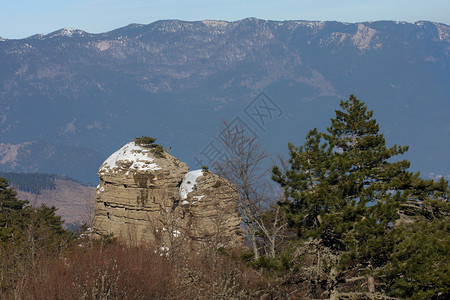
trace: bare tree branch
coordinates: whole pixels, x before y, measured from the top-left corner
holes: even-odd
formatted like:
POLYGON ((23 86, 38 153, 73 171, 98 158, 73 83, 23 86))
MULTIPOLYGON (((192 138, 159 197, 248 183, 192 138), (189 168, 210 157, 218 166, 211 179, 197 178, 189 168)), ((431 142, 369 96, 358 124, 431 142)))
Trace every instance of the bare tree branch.
POLYGON ((221 142, 225 149, 226 157, 213 165, 215 172, 220 176, 228 180, 239 195, 238 208, 242 218, 247 227, 248 233, 252 246, 255 259, 260 258, 260 243, 268 243, 264 247, 268 256, 275 257, 275 245, 279 235, 285 229, 285 224, 282 220, 280 209, 277 205, 270 205, 276 202, 268 191, 269 184, 266 182, 267 178, 267 171, 264 167, 264 161, 267 157, 266 151, 262 148, 256 137, 250 135, 242 125, 231 126, 226 121, 222 121, 221 136, 221 142), (265 215, 267 209, 272 209, 274 214, 271 219, 265 215), (262 234, 263 240, 258 236, 262 234))

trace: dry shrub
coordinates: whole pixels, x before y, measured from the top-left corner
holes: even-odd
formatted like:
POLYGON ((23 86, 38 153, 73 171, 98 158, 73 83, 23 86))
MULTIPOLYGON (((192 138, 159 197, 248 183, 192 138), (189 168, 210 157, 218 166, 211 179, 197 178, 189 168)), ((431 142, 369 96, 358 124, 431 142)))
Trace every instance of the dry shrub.
POLYGON ((241 262, 236 256, 230 255, 225 255, 214 250, 203 250, 194 254, 190 253, 182 258, 178 259, 174 293, 172 299, 254 299, 266 293, 267 285, 265 281, 258 273, 241 262))
POLYGON ((19 299, 255 299, 268 294, 268 286, 265 280, 255 271, 248 267, 238 259, 240 254, 224 253, 211 249, 204 250, 178 251, 181 255, 172 256, 163 254, 150 248, 140 247, 129 247, 119 243, 115 242, 109 245, 95 244, 88 246, 73 246, 63 257, 57 258, 51 255, 42 255, 34 268, 30 268, 26 274, 22 276, 21 285, 16 287, 15 294, 4 298, 19 299))
POLYGON ((98 245, 90 247, 74 247, 65 257, 55 260, 50 258, 41 260, 39 266, 27 280, 20 296, 21 299, 166 299, 173 282, 173 276, 172 267, 165 258, 156 254, 150 249, 139 247, 129 248, 118 243, 106 246, 98 245))

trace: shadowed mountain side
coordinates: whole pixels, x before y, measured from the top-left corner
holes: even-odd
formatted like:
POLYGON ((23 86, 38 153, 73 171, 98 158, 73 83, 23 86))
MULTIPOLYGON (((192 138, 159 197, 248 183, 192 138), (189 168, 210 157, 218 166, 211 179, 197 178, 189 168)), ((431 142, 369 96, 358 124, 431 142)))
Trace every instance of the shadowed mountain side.
MULTIPOLYGON (((262 142, 273 153, 285 153, 288 140, 300 144, 309 128, 325 126, 332 110, 338 107, 338 100, 355 93, 374 110, 388 140, 411 146, 406 158, 412 161, 413 170, 423 170, 423 175, 449 174, 449 117, 450 77, 449 66, 450 29, 448 25, 429 22, 404 23, 387 21, 358 23, 291 21, 267 21, 252 18, 234 22, 209 21, 185 22, 176 20, 160 21, 147 25, 135 24, 102 34, 90 34, 79 30, 65 29, 20 40, 5 40, 0 42, 0 141, 6 144, 17 145, 38 139, 69 147, 81 146, 99 151, 101 158, 90 164, 85 155, 79 155, 76 164, 67 162, 66 156, 58 157, 46 172, 61 173, 89 182, 95 181, 96 166, 113 150, 127 142, 130 137, 150 134, 157 137, 162 145, 172 147, 175 155, 190 165, 197 165, 196 158, 218 134, 220 119, 231 121, 238 116, 250 127, 256 131, 262 142), (254 122, 244 111, 263 90, 281 108, 282 114, 265 118, 263 126, 254 122)), ((26 161, 20 161, 15 170, 26 171, 29 167, 26 161)))

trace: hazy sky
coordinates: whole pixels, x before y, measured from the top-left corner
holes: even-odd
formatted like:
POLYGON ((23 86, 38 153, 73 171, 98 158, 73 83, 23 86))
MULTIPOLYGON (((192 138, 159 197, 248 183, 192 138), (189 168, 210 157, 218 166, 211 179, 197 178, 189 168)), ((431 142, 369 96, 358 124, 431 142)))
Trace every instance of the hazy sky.
POLYGON ((192 0, 161 0, 157 1, 141 0, 0 0, 0 36, 6 38, 23 38, 39 33, 46 34, 65 27, 81 29, 91 33, 105 32, 134 23, 148 24, 161 19, 202 20, 207 19, 232 21, 250 17, 273 20, 332 20, 350 22, 389 20, 413 22, 420 20, 426 20, 450 24, 450 0, 298 0, 219 0, 192 0))

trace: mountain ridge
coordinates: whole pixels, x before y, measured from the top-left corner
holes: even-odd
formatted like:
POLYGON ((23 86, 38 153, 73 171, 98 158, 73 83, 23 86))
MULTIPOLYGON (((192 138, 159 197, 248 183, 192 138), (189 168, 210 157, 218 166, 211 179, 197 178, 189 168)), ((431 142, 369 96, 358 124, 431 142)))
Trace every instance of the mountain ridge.
MULTIPOLYGON (((286 152, 288 140, 300 144, 309 128, 325 126, 334 107, 351 93, 368 102, 369 108, 374 110, 390 142, 411 145, 409 157, 414 168, 429 173, 448 175, 448 158, 442 153, 450 151, 450 144, 444 140, 448 134, 449 72, 450 27, 445 24, 421 21, 413 23, 388 21, 345 23, 333 21, 271 21, 249 18, 233 22, 208 20, 196 21, 162 20, 147 25, 133 24, 104 33, 92 34, 76 29, 64 29, 20 40, 7 40, 0 43, 0 141, 11 146, 37 140, 46 140, 53 144, 89 148, 105 157, 114 149, 136 136, 147 135, 157 136, 163 145, 172 146, 178 157, 192 165, 204 146, 217 136, 220 119, 232 120, 238 116, 245 117, 244 110, 263 91, 286 112, 257 134, 272 153, 286 152)), ((86 169, 90 176, 90 180, 56 169, 44 172, 63 173, 92 183, 97 165, 86 169)))
MULTIPOLYGON (((170 19, 158 20, 147 24, 139 23, 132 23, 118 28, 103 32, 97 33, 91 33, 82 29, 65 27, 46 34, 35 34, 28 37, 7 39, 0 36, 0 40, 22 40, 32 38, 51 38, 58 35, 68 36, 66 32, 71 32, 92 37, 97 36, 104 36, 116 32, 126 31, 139 28, 152 26, 158 24, 163 24, 176 22, 179 23, 202 23, 206 25, 217 24, 228 25, 243 22, 253 21, 260 22, 271 22, 279 24, 288 23, 307 24, 311 25, 324 23, 338 23, 348 25, 370 24, 387 22, 388 23, 393 23, 399 25, 417 25, 422 26, 426 24, 432 24, 436 26, 442 25, 447 28, 449 25, 444 23, 425 20, 419 20, 414 22, 387 20, 366 21, 356 22, 326 21, 296 20, 268 20, 251 17, 239 20, 233 21, 206 19, 197 21, 191 21, 176 19, 170 19)), ((447 40, 448 38, 449 30, 445 34, 447 40)))

